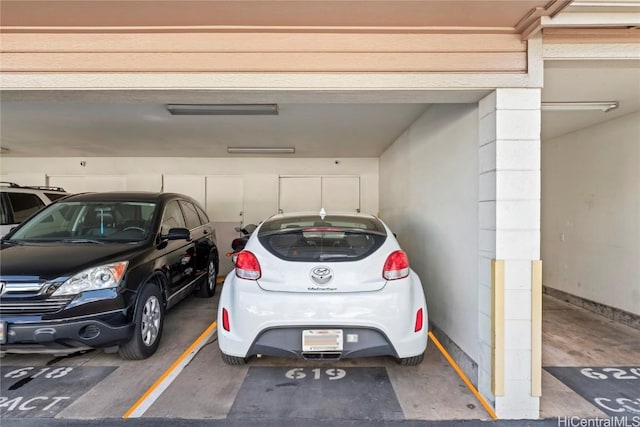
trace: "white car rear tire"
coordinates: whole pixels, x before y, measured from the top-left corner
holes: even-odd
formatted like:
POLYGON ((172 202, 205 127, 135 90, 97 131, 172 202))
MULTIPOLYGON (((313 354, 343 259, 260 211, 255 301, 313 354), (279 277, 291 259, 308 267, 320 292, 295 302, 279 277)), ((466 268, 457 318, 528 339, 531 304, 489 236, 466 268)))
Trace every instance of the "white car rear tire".
POLYGON ((406 366, 416 366, 420 364, 421 364, 424 359, 424 353, 421 354, 416 356, 404 358, 401 358, 397 359, 398 363, 401 365, 406 366))
POLYGON ((241 357, 232 356, 221 352, 221 356, 223 361, 227 364, 229 365, 236 366, 245 365, 246 363, 246 359, 241 357))

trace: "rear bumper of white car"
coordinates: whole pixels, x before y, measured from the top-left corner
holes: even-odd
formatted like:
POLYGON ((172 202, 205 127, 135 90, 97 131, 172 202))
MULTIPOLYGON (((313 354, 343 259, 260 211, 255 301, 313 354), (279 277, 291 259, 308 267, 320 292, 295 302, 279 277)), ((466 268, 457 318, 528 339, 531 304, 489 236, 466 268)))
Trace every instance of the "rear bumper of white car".
POLYGON ((247 356, 259 354, 272 356, 291 357, 300 357, 313 360, 321 359, 325 360, 358 357, 387 356, 398 357, 392 343, 381 331, 367 328, 336 325, 332 325, 331 329, 340 329, 346 338, 340 351, 329 350, 319 351, 304 351, 301 347, 301 339, 304 330, 313 329, 322 329, 328 327, 324 325, 307 325, 299 327, 273 328, 262 331, 249 348, 247 356))
POLYGON ((423 353, 427 345, 428 314, 420 281, 413 271, 407 278, 388 282, 381 290, 369 292, 332 293, 328 292, 313 292, 297 293, 265 291, 256 282, 237 278, 232 271, 226 278, 220 300, 218 314, 218 338, 221 351, 230 356, 247 357, 259 354, 280 356, 331 359, 390 355, 399 358, 413 357, 423 353), (343 331, 343 347, 341 351, 302 352, 302 332, 307 329, 339 329, 343 331), (422 309, 422 328, 416 332, 416 315, 422 309), (224 328, 223 309, 227 311, 229 331, 224 328))

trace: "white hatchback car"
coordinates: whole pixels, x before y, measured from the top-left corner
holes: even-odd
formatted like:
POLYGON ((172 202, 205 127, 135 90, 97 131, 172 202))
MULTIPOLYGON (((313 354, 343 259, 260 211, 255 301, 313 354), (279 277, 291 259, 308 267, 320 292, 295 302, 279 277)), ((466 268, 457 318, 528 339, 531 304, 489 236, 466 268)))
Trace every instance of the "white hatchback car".
POLYGON ((392 356, 402 365, 416 365, 422 362, 427 343, 428 318, 425 297, 420 279, 410 267, 407 256, 388 227, 378 217, 362 214, 326 214, 322 210, 320 214, 314 213, 278 214, 264 221, 252 234, 243 250, 234 255, 235 268, 226 276, 218 307, 218 340, 223 360, 230 365, 244 364, 250 356, 262 355, 316 359, 334 359, 376 356, 392 356))

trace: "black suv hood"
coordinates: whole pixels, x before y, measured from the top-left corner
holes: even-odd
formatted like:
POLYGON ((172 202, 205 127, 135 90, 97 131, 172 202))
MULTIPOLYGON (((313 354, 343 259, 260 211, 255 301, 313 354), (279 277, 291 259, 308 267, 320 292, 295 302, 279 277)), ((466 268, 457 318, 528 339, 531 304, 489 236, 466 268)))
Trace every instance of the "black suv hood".
POLYGON ((142 244, 120 243, 90 244, 80 243, 63 244, 57 243, 28 243, 23 245, 2 245, 0 252, 0 276, 26 276, 37 277, 41 280, 50 280, 62 277, 68 277, 85 269, 117 261, 130 260, 135 254, 143 249, 142 244))

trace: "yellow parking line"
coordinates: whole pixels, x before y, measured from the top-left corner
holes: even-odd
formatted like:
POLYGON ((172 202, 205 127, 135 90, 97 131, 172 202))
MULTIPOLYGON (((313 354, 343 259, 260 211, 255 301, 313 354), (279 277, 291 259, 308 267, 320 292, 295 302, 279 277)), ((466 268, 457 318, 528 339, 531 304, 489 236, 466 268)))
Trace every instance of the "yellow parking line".
POLYGON ((493 409, 484 399, 452 358, 433 334, 430 330, 428 335, 449 363, 454 369, 479 401, 492 418, 496 421, 497 416, 493 409))
MULTIPOLYGON (((155 401, 199 351, 206 344, 205 340, 214 334, 217 324, 215 320, 155 382, 122 417, 124 419, 140 417, 155 401)), ((431 331, 427 334, 446 359, 458 374, 492 418, 496 420, 497 416, 492 408, 484 399, 444 348, 431 331)))
POLYGON ((212 336, 216 329, 217 323, 214 321, 189 347, 155 382, 122 417, 123 419, 133 418, 137 418, 143 415, 146 411, 173 381, 184 368, 205 344, 207 339, 212 336))

